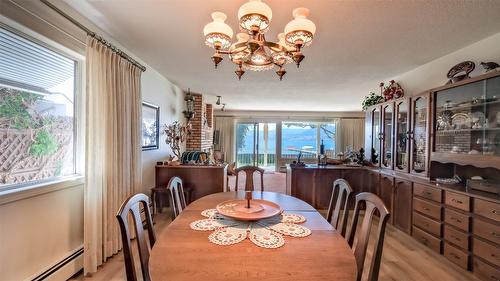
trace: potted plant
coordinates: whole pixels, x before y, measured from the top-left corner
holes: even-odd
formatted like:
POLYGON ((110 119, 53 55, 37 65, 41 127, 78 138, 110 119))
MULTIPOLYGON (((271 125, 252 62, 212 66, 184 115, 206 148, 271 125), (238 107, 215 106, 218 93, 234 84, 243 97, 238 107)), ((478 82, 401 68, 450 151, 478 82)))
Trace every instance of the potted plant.
POLYGON ((362 101, 362 109, 365 110, 369 107, 373 105, 375 105, 379 103, 384 102, 384 98, 382 96, 378 95, 373 92, 369 92, 371 93, 363 99, 365 100, 362 101))

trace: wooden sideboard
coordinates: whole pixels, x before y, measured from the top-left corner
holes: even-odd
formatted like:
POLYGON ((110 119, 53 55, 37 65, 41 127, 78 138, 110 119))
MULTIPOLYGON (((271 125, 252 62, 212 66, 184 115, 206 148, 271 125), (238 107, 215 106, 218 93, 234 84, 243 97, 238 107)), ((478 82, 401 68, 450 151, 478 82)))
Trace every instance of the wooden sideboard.
POLYGON ((185 185, 193 188, 193 193, 191 196, 191 200, 193 201, 210 194, 226 191, 227 185, 227 165, 221 166, 210 166, 188 165, 171 166, 161 165, 156 165, 156 178, 155 183, 156 187, 166 186, 171 178, 175 176, 180 177, 185 185))
POLYGON ((299 198, 319 209, 327 209, 331 195, 333 182, 336 178, 343 178, 349 181, 356 194, 360 192, 371 192, 377 194, 384 202, 391 213, 390 223, 436 252, 443 255, 458 266, 471 271, 482 280, 500 280, 500 196, 489 193, 477 191, 468 191, 465 187, 457 186, 440 185, 426 178, 383 168, 335 166, 319 167, 315 165, 309 165, 305 167, 293 167, 287 166, 287 193, 299 198))

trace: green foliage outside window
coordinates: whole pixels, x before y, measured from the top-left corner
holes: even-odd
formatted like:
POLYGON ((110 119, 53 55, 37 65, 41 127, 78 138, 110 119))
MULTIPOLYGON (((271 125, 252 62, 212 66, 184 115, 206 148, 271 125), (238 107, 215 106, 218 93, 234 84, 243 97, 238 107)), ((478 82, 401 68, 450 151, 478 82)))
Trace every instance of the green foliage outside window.
POLYGON ((0 128, 7 129, 16 129, 20 130, 27 129, 37 130, 29 151, 32 156, 38 157, 50 155, 56 152, 58 148, 58 144, 54 135, 47 129, 51 127, 52 123, 49 117, 45 117, 38 113, 34 105, 43 99, 42 95, 24 91, 0 87, 0 128))

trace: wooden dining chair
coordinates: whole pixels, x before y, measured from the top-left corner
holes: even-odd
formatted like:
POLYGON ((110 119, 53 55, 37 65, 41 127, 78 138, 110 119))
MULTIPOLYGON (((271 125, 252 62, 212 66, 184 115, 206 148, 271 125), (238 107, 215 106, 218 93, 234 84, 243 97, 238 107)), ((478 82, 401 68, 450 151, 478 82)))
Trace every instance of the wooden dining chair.
POLYGON ((264 169, 254 166, 245 166, 235 169, 236 176, 235 183, 235 191, 238 191, 238 187, 239 175, 242 170, 246 175, 245 186, 245 190, 248 191, 253 191, 255 190, 254 185, 253 176, 255 172, 256 172, 260 173, 261 187, 261 191, 264 191, 264 185, 263 181, 264 169))
POLYGON ((169 196, 170 202, 171 207, 173 212, 173 217, 171 218, 175 219, 182 211, 186 206, 186 201, 184 193, 182 180, 178 177, 172 177, 169 181, 167 188, 169 196))
POLYGON ((345 179, 338 179, 334 181, 333 186, 330 203, 327 214, 327 220, 332 224, 335 229, 341 233, 341 235, 345 237, 347 227, 348 213, 348 205, 353 189, 345 179), (342 216, 340 216, 340 213, 343 208, 342 216))
POLYGON ((123 202, 116 216, 119 223, 121 233, 127 281, 137 281, 138 279, 136 272, 133 254, 130 241, 131 241, 131 233, 128 218, 131 213, 133 220, 133 228, 135 228, 136 239, 137 243, 141 268, 142 280, 147 281, 151 280, 148 267, 149 262, 150 250, 153 246, 155 244, 156 238, 154 231, 149 204, 150 201, 147 195, 140 193, 130 197, 123 202), (144 228, 141 216, 141 210, 143 210, 146 218, 146 223, 144 228), (149 246, 148 246, 144 230, 147 230, 147 235, 149 239, 149 246))
POLYGON ((354 212, 350 230, 348 236, 348 244, 353 248, 354 240, 358 226, 358 220, 360 213, 361 205, 365 204, 365 213, 360 228, 355 247, 353 250, 357 266, 357 281, 360 281, 362 276, 370 234, 374 214, 377 211, 380 217, 378 225, 372 258, 370 265, 367 281, 377 281, 380 267, 381 260, 386 226, 390 216, 391 215, 381 199, 373 193, 365 192, 356 195, 356 197, 354 212))

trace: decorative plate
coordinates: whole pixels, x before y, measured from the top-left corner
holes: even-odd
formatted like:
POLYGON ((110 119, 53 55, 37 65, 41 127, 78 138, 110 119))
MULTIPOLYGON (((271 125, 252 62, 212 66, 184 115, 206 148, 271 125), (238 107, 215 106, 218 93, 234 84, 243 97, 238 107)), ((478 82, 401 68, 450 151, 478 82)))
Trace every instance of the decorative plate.
POLYGON ((250 221, 254 221, 267 218, 273 217, 278 215, 282 213, 282 208, 278 205, 276 203, 265 200, 258 199, 254 199, 250 200, 250 209, 247 205, 247 200, 243 199, 237 199, 235 200, 229 200, 221 203, 216 206, 217 212, 222 215, 237 220, 250 221))
POLYGON ((452 127, 455 129, 470 129, 471 127, 471 121, 469 115, 465 113, 457 113, 452 116, 451 121, 452 127))

